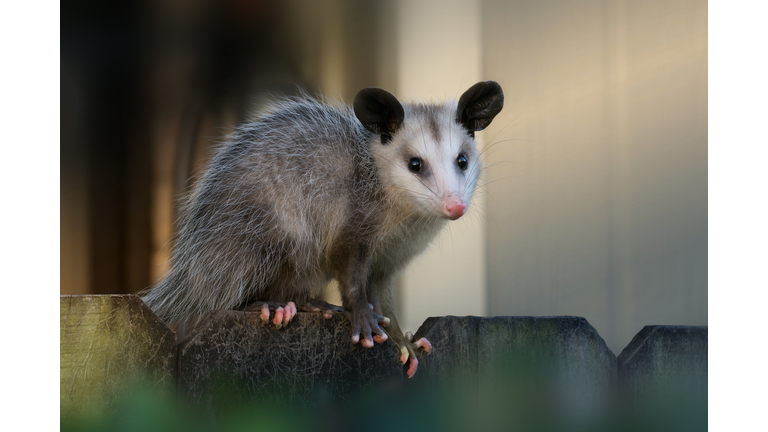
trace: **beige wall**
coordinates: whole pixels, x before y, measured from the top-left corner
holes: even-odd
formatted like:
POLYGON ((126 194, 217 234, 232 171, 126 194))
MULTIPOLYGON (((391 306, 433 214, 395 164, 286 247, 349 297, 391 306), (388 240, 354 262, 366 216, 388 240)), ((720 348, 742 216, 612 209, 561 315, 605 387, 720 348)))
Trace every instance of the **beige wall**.
POLYGON ((707 325, 707 3, 702 1, 635 1, 483 2, 484 74, 499 81, 506 92, 506 107, 488 131, 491 163, 488 178, 488 294, 490 315, 580 315, 589 319, 617 355, 637 331, 647 324, 707 325))

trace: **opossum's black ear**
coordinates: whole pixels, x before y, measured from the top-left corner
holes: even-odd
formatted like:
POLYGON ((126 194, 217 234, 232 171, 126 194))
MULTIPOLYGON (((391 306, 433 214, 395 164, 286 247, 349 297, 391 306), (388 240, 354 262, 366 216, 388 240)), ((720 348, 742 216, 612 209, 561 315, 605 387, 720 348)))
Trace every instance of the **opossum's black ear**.
POLYGON ((382 89, 374 87, 369 87, 361 90, 357 93, 353 105, 356 116, 365 128, 373 133, 382 135, 382 143, 386 143, 397 130, 402 123, 404 118, 404 111, 402 106, 395 96, 388 92, 382 89))
POLYGON ((457 119, 467 130, 472 137, 474 137, 474 132, 485 129, 491 122, 496 115, 502 110, 504 97, 503 92, 500 86, 496 81, 481 81, 469 88, 459 99, 457 110, 457 119))

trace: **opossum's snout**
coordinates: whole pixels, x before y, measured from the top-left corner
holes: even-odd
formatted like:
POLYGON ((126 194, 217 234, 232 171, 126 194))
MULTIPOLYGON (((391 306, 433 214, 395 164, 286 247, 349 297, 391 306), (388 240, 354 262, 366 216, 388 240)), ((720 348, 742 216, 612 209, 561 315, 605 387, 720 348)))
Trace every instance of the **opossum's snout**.
POLYGON ((455 197, 450 197, 445 201, 444 206, 442 210, 444 216, 451 220, 455 220, 462 216, 466 211, 467 206, 463 201, 455 197))

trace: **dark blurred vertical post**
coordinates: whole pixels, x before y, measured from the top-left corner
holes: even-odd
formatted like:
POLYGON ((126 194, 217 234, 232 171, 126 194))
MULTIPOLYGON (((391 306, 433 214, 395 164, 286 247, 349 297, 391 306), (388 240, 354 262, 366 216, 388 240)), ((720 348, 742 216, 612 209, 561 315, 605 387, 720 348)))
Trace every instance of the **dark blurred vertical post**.
MULTIPOLYGON (((149 222, 147 185, 150 180, 148 142, 143 132, 147 130, 148 118, 141 108, 145 103, 146 95, 143 70, 146 35, 142 33, 143 2, 115 3, 95 3, 77 1, 66 3, 62 9, 62 58, 82 73, 79 80, 83 101, 81 114, 88 132, 82 135, 87 138, 88 208, 90 223, 89 243, 90 293, 121 293, 134 291, 145 286, 148 280, 149 238, 149 222)), ((71 143, 65 140, 62 144, 62 153, 68 152, 71 143)))

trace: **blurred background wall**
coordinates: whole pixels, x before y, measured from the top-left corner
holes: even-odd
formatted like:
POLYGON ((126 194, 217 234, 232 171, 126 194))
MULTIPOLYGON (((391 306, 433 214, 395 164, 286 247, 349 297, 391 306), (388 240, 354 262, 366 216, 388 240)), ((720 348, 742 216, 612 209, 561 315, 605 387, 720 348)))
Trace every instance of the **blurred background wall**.
POLYGON ((133 293, 153 284, 166 272, 177 199, 193 184, 210 155, 210 148, 275 94, 296 94, 297 87, 350 101, 360 88, 373 85, 388 89, 400 98, 455 98, 478 80, 495 79, 505 90, 505 108, 487 131, 477 134, 488 168, 468 214, 451 225, 400 279, 398 298, 404 328, 414 330, 430 315, 577 315, 587 317, 617 354, 645 324, 707 325, 707 2, 686 0, 580 1, 382 1, 166 0, 126 2, 67 1, 61 4, 61 294, 133 293))

